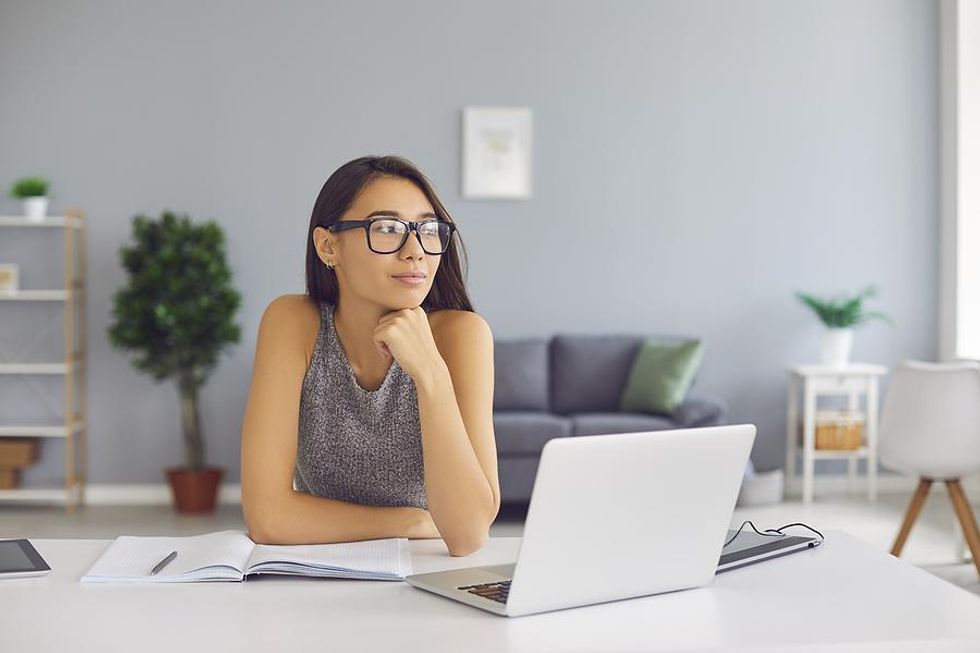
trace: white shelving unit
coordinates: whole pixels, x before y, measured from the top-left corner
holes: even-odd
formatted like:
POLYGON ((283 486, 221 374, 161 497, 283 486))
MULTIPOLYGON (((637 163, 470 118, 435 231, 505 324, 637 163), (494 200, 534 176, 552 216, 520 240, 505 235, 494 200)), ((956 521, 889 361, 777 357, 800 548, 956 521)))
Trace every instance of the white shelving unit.
POLYGON ((64 256, 64 287, 52 289, 25 289, 9 292, 0 291, 0 312, 7 313, 23 302, 55 302, 64 305, 64 361, 40 362, 0 361, 0 375, 35 376, 64 376, 64 410, 59 422, 32 424, 9 423, 0 414, 0 437, 18 437, 63 438, 65 443, 65 470, 64 487, 21 488, 0 490, 0 502, 42 501, 47 502, 64 502, 66 512, 71 513, 77 505, 84 505, 87 463, 85 407, 86 400, 85 343, 85 219, 83 211, 70 208, 64 216, 53 216, 39 222, 16 216, 0 216, 0 229, 58 229, 62 232, 64 256))
POLYGON ((848 463, 848 489, 855 482, 858 459, 865 459, 867 467, 868 495, 870 501, 877 500, 877 457, 879 378, 888 373, 887 367, 874 364, 854 363, 842 368, 819 365, 794 365, 789 370, 787 409, 787 426, 786 473, 788 482, 796 476, 797 467, 796 460, 801 448, 797 440, 801 414, 800 395, 802 390, 802 470, 803 474, 802 493, 803 502, 808 505, 814 497, 814 464, 816 460, 846 459, 848 463), (817 402, 820 396, 847 396, 848 410, 853 413, 862 412, 864 419, 863 446, 852 450, 816 450, 815 442, 817 402), (859 398, 864 395, 864 411, 859 411, 859 398))

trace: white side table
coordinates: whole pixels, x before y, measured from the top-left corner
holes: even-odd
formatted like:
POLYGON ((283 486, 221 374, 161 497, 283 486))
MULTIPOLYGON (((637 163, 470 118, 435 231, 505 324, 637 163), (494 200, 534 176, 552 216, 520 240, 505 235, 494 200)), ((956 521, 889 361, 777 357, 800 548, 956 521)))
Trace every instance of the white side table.
POLYGON ((815 460, 824 459, 848 459, 848 488, 852 485, 856 476, 857 459, 866 458, 869 500, 877 499, 877 455, 879 380, 888 371, 885 366, 860 363, 854 363, 843 368, 820 365, 795 365, 790 368, 788 389, 786 471, 788 480, 796 477, 797 427, 799 420, 799 398, 802 391, 803 399, 803 447, 802 454, 803 476, 803 501, 808 504, 813 500, 815 460), (848 411, 859 411, 859 397, 864 394, 865 442, 857 450, 815 450, 815 424, 817 397, 822 396, 848 396, 848 411))

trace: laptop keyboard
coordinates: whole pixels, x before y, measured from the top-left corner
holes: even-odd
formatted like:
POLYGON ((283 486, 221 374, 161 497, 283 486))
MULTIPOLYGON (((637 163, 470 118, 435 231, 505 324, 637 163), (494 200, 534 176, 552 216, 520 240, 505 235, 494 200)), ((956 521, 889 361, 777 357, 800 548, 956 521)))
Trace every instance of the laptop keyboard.
POLYGON ((510 588, 511 580, 487 583, 458 587, 457 589, 466 591, 473 594, 502 603, 506 603, 510 588))

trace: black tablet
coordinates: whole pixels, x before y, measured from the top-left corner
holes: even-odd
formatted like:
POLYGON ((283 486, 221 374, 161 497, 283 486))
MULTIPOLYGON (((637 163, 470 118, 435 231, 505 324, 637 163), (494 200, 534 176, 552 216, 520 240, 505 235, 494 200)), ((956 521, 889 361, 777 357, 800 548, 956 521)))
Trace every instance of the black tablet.
POLYGON ((11 540, 0 540, 0 579, 39 576, 46 574, 50 571, 50 567, 27 539, 15 539, 11 540))
POLYGON ((823 541, 814 537, 783 534, 779 536, 771 535, 762 535, 746 530, 741 531, 736 535, 736 530, 729 530, 725 540, 736 538, 723 548, 717 569, 719 573, 799 551, 807 550, 820 545, 823 541))

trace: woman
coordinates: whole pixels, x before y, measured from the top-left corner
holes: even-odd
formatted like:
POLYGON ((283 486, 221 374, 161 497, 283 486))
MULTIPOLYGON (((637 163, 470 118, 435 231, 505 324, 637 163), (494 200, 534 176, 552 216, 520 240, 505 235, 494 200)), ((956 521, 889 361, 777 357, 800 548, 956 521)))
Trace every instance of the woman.
POLYGON ((482 547, 500 504, 492 414, 493 382, 493 337, 487 322, 473 310, 463 284, 454 223, 424 175, 407 160, 393 156, 369 157, 348 161, 326 180, 314 205, 307 242, 306 294, 283 295, 270 302, 260 321, 253 374, 243 426, 241 455, 243 512, 250 536, 255 542, 281 544, 323 543, 392 537, 443 538, 451 555, 467 555, 482 547))

